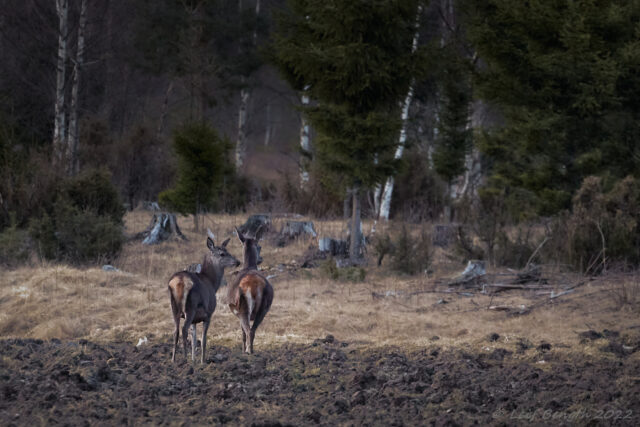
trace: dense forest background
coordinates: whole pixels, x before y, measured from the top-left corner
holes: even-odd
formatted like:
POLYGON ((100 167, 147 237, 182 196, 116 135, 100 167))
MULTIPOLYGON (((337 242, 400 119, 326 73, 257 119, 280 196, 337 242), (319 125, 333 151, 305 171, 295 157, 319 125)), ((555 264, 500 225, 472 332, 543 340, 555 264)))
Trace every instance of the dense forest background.
POLYGON ((0 228, 5 254, 22 254, 34 245, 46 257, 78 259, 116 253, 121 242, 122 204, 132 210, 144 202, 159 200, 163 207, 183 213, 256 211, 293 212, 320 217, 353 216, 354 230, 361 217, 467 224, 471 237, 459 235, 461 250, 502 263, 519 263, 545 242, 577 269, 605 269, 610 259, 628 265, 640 259, 640 188, 637 181, 640 170, 640 1, 399 0, 395 1, 243 0, 5 0, 0 15, 0 228), (524 230, 534 224, 545 227, 543 235, 524 230), (77 232, 104 237, 78 241, 77 232))

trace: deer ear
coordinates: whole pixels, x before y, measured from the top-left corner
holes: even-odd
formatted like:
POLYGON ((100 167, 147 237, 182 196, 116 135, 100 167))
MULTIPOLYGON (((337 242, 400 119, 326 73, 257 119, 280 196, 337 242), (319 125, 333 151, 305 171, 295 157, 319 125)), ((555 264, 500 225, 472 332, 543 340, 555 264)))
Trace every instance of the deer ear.
POLYGON ((238 237, 242 244, 243 243, 244 245, 245 239, 245 238, 236 226, 235 228, 236 232, 238 237))
POLYGON ((230 238, 227 238, 222 244, 221 246, 224 248, 226 248, 226 247, 230 240, 230 238))
POLYGON ((213 250, 215 245, 214 242, 211 237, 208 237, 207 240, 207 247, 211 250, 213 250))

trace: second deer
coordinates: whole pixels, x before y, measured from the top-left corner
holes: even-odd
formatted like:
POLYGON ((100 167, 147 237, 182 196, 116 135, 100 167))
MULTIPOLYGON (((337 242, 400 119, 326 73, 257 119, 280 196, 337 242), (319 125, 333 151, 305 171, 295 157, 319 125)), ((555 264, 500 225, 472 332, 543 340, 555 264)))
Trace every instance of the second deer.
POLYGON ((260 248, 256 238, 251 238, 246 236, 236 228, 237 235, 243 246, 244 258, 243 267, 233 284, 229 285, 227 297, 230 309, 240 320, 243 338, 243 351, 252 355, 255 333, 271 306, 274 294, 273 288, 266 278, 257 270, 260 248))

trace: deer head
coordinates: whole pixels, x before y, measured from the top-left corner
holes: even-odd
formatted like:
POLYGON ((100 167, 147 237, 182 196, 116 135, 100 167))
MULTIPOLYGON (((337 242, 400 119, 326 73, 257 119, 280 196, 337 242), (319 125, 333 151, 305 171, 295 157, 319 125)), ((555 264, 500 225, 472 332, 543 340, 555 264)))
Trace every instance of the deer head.
MULTIPOLYGON (((261 250, 261 246, 258 244, 258 240, 254 237, 250 237, 245 235, 236 227, 235 229, 238 237, 243 246, 244 259, 244 263, 243 268, 248 269, 257 269, 257 265, 261 263, 263 259, 260 255, 261 250)), ((260 228, 256 232, 256 236, 259 235, 260 228)))
POLYGON ((236 267, 240 265, 240 262, 232 255, 227 251, 226 247, 230 239, 226 239, 220 246, 215 246, 215 235, 209 230, 207 230, 208 237, 207 238, 207 246, 210 252, 205 257, 205 262, 222 267, 236 267))

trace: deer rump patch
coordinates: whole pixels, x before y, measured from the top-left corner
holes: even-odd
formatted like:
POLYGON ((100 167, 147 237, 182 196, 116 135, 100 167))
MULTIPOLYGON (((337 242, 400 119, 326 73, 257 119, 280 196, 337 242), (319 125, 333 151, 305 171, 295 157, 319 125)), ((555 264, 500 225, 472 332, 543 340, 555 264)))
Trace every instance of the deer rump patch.
POLYGON ((250 314, 250 320, 255 320, 256 313, 259 311, 266 283, 265 279, 260 275, 256 273, 251 273, 243 276, 239 281, 230 294, 229 303, 231 309, 234 313, 241 312, 248 310, 250 314))
POLYGON ((188 295, 190 291, 193 287, 194 283, 189 274, 177 273, 170 279, 169 283, 169 287, 171 291, 172 297, 180 311, 180 315, 184 317, 186 309, 186 304, 188 295))

